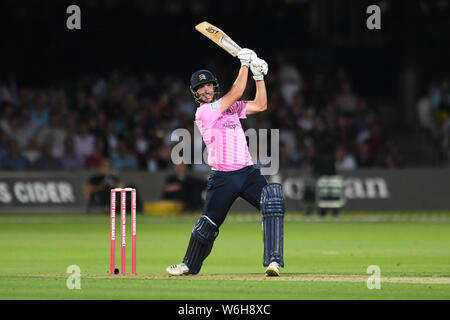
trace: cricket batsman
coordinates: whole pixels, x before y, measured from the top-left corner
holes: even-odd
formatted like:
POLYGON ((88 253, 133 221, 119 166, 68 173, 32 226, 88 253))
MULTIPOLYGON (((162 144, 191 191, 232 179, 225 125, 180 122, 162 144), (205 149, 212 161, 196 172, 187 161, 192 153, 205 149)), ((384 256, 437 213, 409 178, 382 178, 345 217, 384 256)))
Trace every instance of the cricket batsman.
POLYGON ((263 225, 263 240, 264 244, 263 265, 266 269, 265 276, 280 276, 280 267, 284 267, 283 255, 284 213, 284 201, 281 183, 268 183, 259 168, 254 167, 240 120, 250 115, 263 112, 267 109, 267 96, 264 78, 268 71, 268 64, 257 56, 253 50, 245 48, 240 50, 238 54, 241 64, 238 75, 229 92, 219 98, 219 82, 209 70, 199 70, 192 74, 190 81, 190 89, 194 98, 199 104, 195 116, 195 122, 207 147, 208 157, 208 163, 211 167, 205 202, 202 215, 193 227, 190 240, 182 263, 167 267, 166 271, 173 276, 196 274, 200 272, 203 263, 210 253, 215 240, 231 206, 238 197, 242 197, 261 212, 263 225), (249 68, 252 72, 253 77, 256 82, 256 93, 253 101, 240 101, 246 87, 249 68))

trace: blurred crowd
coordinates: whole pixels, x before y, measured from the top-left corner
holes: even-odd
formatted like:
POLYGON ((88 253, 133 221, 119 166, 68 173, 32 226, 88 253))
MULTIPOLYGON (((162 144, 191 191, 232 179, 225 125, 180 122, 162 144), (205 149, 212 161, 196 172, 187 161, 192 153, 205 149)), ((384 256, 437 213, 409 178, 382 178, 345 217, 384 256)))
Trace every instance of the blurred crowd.
MULTIPOLYGON (((107 158, 114 170, 134 169, 152 171, 172 168, 171 149, 174 143, 170 138, 172 131, 178 128, 185 128, 193 132, 196 105, 189 90, 188 81, 190 75, 181 76, 169 75, 162 79, 151 72, 138 76, 115 71, 106 76, 85 76, 69 87, 61 88, 52 87, 37 89, 22 87, 13 82, 0 84, 0 170, 73 170, 97 168, 107 158)), ((317 155, 325 152, 334 155, 337 171, 370 167, 401 167, 404 162, 396 144, 392 140, 377 115, 376 108, 356 92, 353 82, 343 68, 332 74, 318 72, 305 76, 295 64, 281 60, 271 70, 266 80, 268 91, 268 111, 251 117, 244 121, 244 128, 280 128, 280 168, 302 168, 310 167, 317 155)), ((221 77, 231 77, 230 70, 213 70, 222 85, 222 94, 227 88, 221 83, 221 77)), ((244 98, 251 99, 254 92, 249 78, 250 87, 244 98)))
POLYGON ((417 101, 417 111, 419 123, 421 127, 427 130, 435 144, 438 151, 439 162, 448 161, 450 158, 450 82, 446 77, 443 80, 435 81, 430 84, 427 92, 417 101))

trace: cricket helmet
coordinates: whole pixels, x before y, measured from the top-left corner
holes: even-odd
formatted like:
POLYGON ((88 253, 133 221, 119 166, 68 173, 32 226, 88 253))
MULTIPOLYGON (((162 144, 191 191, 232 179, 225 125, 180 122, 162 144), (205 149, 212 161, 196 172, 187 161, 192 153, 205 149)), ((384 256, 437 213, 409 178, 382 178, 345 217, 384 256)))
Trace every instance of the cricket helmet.
POLYGON ((203 69, 197 71, 193 73, 190 79, 190 90, 196 102, 201 103, 197 94, 196 91, 198 88, 200 86, 207 83, 213 83, 214 87, 214 91, 215 99, 218 99, 219 93, 219 84, 217 79, 210 71, 203 69))

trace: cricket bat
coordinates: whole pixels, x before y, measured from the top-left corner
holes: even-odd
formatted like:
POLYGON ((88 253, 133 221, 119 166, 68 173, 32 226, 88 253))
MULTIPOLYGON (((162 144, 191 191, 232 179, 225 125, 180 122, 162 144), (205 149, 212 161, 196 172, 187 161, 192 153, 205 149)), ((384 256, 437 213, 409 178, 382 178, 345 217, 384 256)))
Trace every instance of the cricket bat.
POLYGON ((234 57, 236 57, 238 53, 242 48, 237 44, 224 32, 220 29, 208 22, 204 21, 195 26, 195 29, 207 37, 234 57))

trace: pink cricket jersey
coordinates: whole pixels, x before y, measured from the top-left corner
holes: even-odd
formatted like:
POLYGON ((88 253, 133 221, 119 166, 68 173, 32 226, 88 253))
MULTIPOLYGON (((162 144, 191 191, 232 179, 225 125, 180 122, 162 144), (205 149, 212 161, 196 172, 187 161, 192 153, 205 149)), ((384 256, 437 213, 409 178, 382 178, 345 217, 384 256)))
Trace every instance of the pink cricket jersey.
POLYGON ((241 125, 240 120, 246 118, 246 101, 237 101, 223 113, 220 112, 222 99, 219 100, 212 103, 206 103, 197 108, 195 116, 195 122, 201 134, 207 148, 208 156, 208 164, 213 168, 222 171, 228 171, 239 170, 246 166, 253 165, 247 144, 245 134, 241 125))

